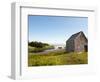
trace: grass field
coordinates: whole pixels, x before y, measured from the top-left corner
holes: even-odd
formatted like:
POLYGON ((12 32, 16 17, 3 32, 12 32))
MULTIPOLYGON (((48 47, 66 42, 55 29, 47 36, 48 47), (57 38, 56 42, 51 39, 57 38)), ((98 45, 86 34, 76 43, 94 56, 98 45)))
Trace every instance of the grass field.
POLYGON ((88 57, 87 52, 83 52, 79 53, 75 52, 68 53, 63 50, 61 51, 53 52, 49 52, 45 54, 37 54, 29 52, 28 57, 28 66, 44 66, 59 65, 68 65, 83 64, 87 64, 88 62, 88 57))

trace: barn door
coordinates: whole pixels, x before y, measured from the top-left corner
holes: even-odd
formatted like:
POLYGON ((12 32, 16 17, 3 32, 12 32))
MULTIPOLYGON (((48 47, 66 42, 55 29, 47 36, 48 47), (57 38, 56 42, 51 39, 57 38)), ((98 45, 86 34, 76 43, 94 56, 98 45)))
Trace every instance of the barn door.
POLYGON ((86 45, 84 45, 84 51, 87 52, 88 50, 88 46, 86 45))

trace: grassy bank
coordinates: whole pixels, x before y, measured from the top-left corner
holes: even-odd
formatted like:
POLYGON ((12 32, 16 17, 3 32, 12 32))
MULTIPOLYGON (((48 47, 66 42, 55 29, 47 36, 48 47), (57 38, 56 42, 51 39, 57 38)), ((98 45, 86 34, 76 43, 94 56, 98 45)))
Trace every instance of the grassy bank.
POLYGON ((45 46, 41 48, 39 48, 28 46, 28 51, 32 53, 35 52, 35 53, 42 52, 45 50, 52 49, 55 47, 48 45, 50 46, 45 46))
POLYGON ((65 65, 80 64, 87 64, 88 62, 88 58, 87 60, 88 57, 87 52, 77 53, 75 52, 67 53, 64 51, 58 51, 56 52, 50 52, 46 54, 40 54, 42 55, 38 54, 30 53, 28 55, 28 66, 41 66, 56 65, 65 65))

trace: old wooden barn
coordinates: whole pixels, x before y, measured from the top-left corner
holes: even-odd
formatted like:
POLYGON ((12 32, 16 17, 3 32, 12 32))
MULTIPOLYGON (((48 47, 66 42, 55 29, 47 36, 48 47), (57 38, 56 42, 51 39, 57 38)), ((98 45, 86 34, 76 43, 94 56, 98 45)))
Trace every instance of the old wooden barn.
POLYGON ((79 32, 74 34, 66 41, 66 51, 69 52, 81 52, 86 51, 87 53, 88 49, 88 41, 86 37, 82 31, 79 32))

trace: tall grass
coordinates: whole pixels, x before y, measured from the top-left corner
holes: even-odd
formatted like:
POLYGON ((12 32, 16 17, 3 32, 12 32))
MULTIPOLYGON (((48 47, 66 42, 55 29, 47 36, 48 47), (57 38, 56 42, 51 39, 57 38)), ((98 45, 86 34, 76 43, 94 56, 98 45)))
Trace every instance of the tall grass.
POLYGON ((88 57, 87 52, 78 53, 76 52, 67 53, 63 50, 64 51, 50 52, 46 54, 37 54, 29 53, 28 56, 28 66, 41 66, 56 65, 65 65, 80 64, 87 64, 88 62, 88 57))

